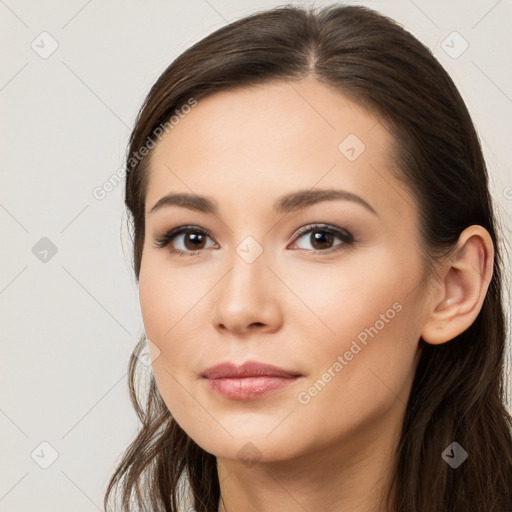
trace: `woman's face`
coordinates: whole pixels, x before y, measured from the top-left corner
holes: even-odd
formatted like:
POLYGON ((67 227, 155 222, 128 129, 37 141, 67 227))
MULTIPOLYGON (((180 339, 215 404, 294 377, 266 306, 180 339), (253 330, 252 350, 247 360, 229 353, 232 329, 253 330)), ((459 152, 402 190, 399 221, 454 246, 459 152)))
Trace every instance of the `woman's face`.
POLYGON ((313 80, 289 83, 283 82, 218 93, 199 101, 157 145, 151 157, 145 212, 146 228, 139 282, 141 308, 147 337, 152 341, 153 370, 160 393, 176 421, 199 446, 217 456, 230 459, 286 460, 322 450, 360 450, 378 437, 395 431, 403 415, 415 370, 427 296, 420 248, 416 202, 392 175, 391 136, 378 119, 339 93, 313 80), (248 360, 269 364, 299 376, 291 378, 234 378, 214 381, 201 376, 208 368, 226 361, 238 366, 248 360), (183 225, 191 229, 170 239, 165 247, 156 246, 166 233, 183 225), (151 209, 168 194, 191 194, 191 198, 180 206, 170 199, 151 209), (205 204, 206 199, 215 206, 215 214, 205 204))

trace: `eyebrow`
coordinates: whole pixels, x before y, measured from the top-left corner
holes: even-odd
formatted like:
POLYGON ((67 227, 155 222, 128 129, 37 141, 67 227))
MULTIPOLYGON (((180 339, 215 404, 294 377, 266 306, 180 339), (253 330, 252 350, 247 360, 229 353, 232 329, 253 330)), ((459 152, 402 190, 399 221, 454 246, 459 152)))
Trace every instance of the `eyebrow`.
MULTIPOLYGON (((273 211, 277 214, 287 213, 303 209, 320 202, 337 200, 352 201, 364 207, 376 216, 380 216, 377 212, 369 203, 359 196, 353 193, 344 190, 336 189, 314 189, 316 190, 305 189, 286 194, 278 198, 274 204, 273 211)), ((165 207, 176 206, 204 213, 217 215, 218 211, 217 203, 212 198, 186 193, 171 193, 161 197, 148 212, 148 216, 165 207)))

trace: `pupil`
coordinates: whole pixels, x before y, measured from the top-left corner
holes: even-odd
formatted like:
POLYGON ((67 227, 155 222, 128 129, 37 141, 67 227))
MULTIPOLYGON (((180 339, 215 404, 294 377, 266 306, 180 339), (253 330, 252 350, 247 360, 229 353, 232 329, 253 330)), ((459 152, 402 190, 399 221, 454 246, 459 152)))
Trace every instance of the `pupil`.
POLYGON ((330 242, 333 235, 323 232, 318 232, 314 233, 314 241, 313 246, 316 246, 319 241, 320 243, 320 249, 324 248, 326 247, 322 247, 322 241, 325 245, 326 241, 328 243, 330 242))
POLYGON ((194 249, 197 249, 198 245, 200 245, 202 241, 202 239, 201 241, 202 235, 200 234, 194 233, 189 235, 188 240, 191 241, 194 249))

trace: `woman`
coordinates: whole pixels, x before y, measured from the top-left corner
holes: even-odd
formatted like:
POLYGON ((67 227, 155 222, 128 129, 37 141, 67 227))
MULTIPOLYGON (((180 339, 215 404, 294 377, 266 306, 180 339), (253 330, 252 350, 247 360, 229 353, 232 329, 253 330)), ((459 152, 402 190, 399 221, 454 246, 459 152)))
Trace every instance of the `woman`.
POLYGON ((168 67, 149 92, 132 133, 127 161, 126 202, 132 220, 135 268, 146 335, 140 341, 130 359, 130 391, 142 427, 113 475, 105 496, 105 508, 118 487, 123 510, 185 510, 188 496, 196 512, 298 511, 449 512, 512 511, 512 457, 511 418, 505 407, 502 375, 505 334, 499 241, 481 148, 466 107, 451 79, 425 46, 393 21, 365 7, 335 6, 315 11, 291 6, 254 14, 224 27, 195 44, 168 67), (146 346, 153 361, 147 396, 139 396, 136 372, 146 346))

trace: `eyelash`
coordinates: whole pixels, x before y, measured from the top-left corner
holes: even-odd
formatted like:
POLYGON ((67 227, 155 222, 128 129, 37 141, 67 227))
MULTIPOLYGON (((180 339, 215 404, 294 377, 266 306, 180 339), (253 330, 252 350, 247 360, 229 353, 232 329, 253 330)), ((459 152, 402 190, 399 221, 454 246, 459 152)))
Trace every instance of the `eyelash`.
MULTIPOLYGON (((333 235, 337 238, 341 239, 343 243, 326 250, 317 250, 299 249, 315 254, 330 254, 341 250, 356 243, 354 236, 348 231, 324 224, 312 224, 299 229, 292 241, 293 243, 304 235, 316 231, 333 235)), ((160 248, 166 247, 171 242, 178 236, 184 233, 191 232, 212 238, 207 231, 197 226, 186 225, 175 228, 166 233, 160 238, 155 241, 155 245, 160 248)), ((198 254, 205 249, 201 249, 194 251, 186 251, 170 248, 169 252, 183 256, 193 256, 198 254)))

